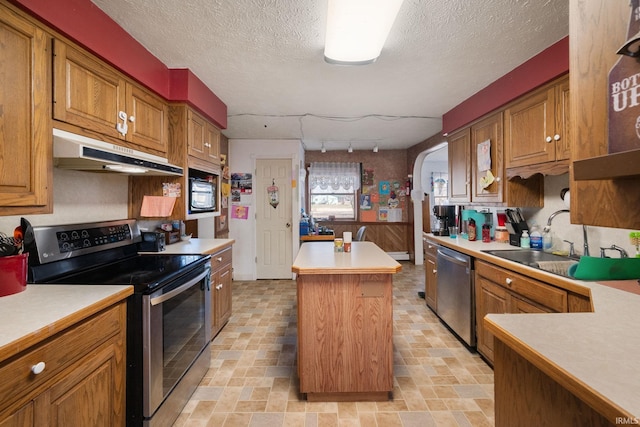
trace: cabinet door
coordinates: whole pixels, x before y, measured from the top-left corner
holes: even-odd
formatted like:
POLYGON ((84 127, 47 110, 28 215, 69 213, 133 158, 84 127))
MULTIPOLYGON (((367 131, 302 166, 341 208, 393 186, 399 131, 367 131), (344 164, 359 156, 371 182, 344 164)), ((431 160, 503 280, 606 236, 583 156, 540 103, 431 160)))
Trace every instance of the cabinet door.
POLYGON ((451 203, 471 202, 470 183, 471 176, 470 169, 471 164, 470 147, 470 129, 466 128, 451 135, 448 139, 449 186, 449 199, 451 203))
POLYGON ((569 77, 567 76, 559 81, 555 88, 556 106, 556 126, 555 124, 557 138, 554 136, 556 140, 556 160, 561 160, 570 159, 571 132, 570 131, 570 98, 569 77))
POLYGON ((91 354, 63 375, 62 379, 40 397, 36 399, 36 424, 43 425, 47 419, 50 427, 80 426, 113 427, 125 425, 124 402, 124 386, 121 382, 120 373, 124 372, 124 367, 122 363, 118 363, 124 356, 120 350, 114 344, 105 346, 99 351, 91 354))
POLYGON ((188 142, 187 140, 188 148, 188 155, 202 159, 206 159, 206 150, 207 126, 207 122, 203 117, 191 110, 188 110, 187 114, 188 126, 188 142))
POLYGON ((0 419, 0 427, 22 427, 35 426, 34 421, 34 403, 35 402, 31 401, 17 411, 7 417, 0 419))
POLYGON ((43 31, 14 13, 11 9, 0 6, 0 72, 2 83, 0 94, 0 189, 0 215, 15 215, 31 213, 50 213, 52 200, 52 153, 51 149, 50 74, 51 67, 50 52, 50 37, 43 31))
POLYGON ((428 255, 425 259, 425 297, 426 305, 435 311, 437 308, 437 263, 436 258, 428 255))
POLYGON ((215 288, 216 296, 214 311, 214 316, 217 330, 220 330, 227 322, 231 316, 232 308, 232 268, 229 263, 218 272, 218 284, 219 288, 215 288))
POLYGON ((494 337, 484 326, 483 320, 486 315, 490 313, 503 314, 509 312, 509 302, 510 294, 503 288, 481 276, 476 274, 475 286, 476 288, 476 320, 477 350, 490 361, 493 362, 494 354, 494 337))
POLYGON ((206 160, 212 163, 219 164, 220 162, 220 131, 216 127, 209 123, 207 123, 204 146, 205 145, 205 160, 206 160))
POLYGON ((471 126, 471 166, 472 174, 471 181, 473 189, 471 199, 473 203, 481 202, 502 203, 504 194, 503 187, 505 182, 504 178, 503 127, 503 117, 502 112, 490 116, 471 126), (489 170, 494 178, 493 182, 489 185, 484 185, 482 178, 487 176, 489 170), (479 149, 483 151, 483 147, 488 151, 486 154, 490 162, 478 161, 482 159, 478 153, 479 149), (487 140, 489 146, 487 150, 487 140))
POLYGON ((54 46, 54 108, 53 115, 54 119, 71 124, 112 137, 124 139, 126 135, 118 131, 117 124, 128 124, 127 120, 118 119, 119 111, 126 112, 126 83, 122 75, 104 64, 73 47, 56 40, 54 46))
POLYGON ((168 104, 160 98, 141 88, 132 84, 126 84, 126 92, 127 106, 126 111, 129 116, 128 125, 127 140, 137 145, 157 151, 161 155, 166 155, 168 146, 168 104))
POLYGON ((555 88, 544 88, 533 93, 509 108, 505 112, 505 142, 507 155, 506 168, 524 166, 552 161, 556 160, 556 144, 554 140, 555 132, 555 88))

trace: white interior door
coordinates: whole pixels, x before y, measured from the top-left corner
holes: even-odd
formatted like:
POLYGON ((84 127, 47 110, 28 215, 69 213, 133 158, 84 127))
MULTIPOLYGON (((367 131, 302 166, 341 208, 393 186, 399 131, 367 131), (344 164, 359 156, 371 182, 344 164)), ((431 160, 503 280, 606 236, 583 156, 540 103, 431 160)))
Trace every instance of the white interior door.
POLYGON ((258 279, 290 279, 292 275, 292 230, 293 224, 292 220, 291 179, 292 174, 291 159, 256 159, 256 181, 254 190, 256 195, 256 241, 257 245, 256 258, 257 266, 256 271, 258 279), (274 200, 273 193, 269 191, 271 187, 277 187, 277 205, 274 200))

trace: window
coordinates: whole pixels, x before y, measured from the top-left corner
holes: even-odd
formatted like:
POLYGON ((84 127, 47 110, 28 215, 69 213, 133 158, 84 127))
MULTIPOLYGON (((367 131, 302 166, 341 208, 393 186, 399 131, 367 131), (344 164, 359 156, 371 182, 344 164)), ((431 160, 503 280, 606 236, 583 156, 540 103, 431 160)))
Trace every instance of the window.
POLYGON ((327 218, 331 215, 337 219, 356 220, 357 192, 360 187, 360 163, 321 162, 311 163, 309 171, 309 214, 315 218, 327 218))

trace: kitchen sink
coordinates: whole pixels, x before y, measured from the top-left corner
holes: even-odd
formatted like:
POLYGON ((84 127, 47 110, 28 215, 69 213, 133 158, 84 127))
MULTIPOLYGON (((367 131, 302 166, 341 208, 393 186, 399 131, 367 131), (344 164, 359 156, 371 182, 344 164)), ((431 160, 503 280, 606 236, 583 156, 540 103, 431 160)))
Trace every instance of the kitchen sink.
POLYGON ((568 277, 567 271, 570 266, 577 263, 578 259, 565 256, 557 255, 538 250, 528 249, 513 249, 509 250, 483 250, 483 252, 505 259, 562 276, 568 277))

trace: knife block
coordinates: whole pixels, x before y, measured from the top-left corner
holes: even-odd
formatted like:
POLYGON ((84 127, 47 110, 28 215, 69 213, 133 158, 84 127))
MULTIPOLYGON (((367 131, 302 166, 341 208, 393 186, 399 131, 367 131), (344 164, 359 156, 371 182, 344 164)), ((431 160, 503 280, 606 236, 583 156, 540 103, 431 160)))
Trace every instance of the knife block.
POLYGON ((529 231, 526 221, 522 221, 517 223, 506 222, 505 225, 509 232, 509 241, 510 245, 520 247, 520 239, 523 231, 525 230, 529 231))

